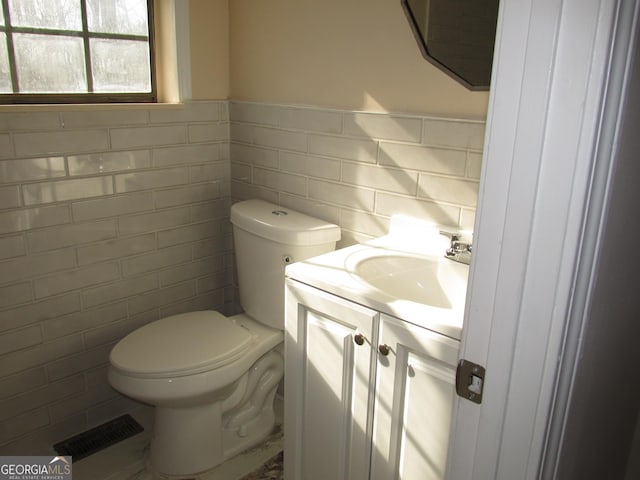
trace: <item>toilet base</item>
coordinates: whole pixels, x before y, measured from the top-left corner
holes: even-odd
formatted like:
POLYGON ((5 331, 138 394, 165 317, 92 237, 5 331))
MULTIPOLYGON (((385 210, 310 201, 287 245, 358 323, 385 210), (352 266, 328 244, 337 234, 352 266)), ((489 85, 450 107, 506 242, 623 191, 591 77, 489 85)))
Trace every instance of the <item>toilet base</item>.
POLYGON ((283 374, 283 361, 281 351, 271 351, 256 362, 252 368, 235 384, 234 391, 226 398, 207 404, 180 408, 157 406, 155 412, 154 432, 152 436, 147 468, 153 473, 178 478, 189 478, 213 468, 230 458, 260 443, 272 433, 275 423, 274 402, 277 388, 283 374))

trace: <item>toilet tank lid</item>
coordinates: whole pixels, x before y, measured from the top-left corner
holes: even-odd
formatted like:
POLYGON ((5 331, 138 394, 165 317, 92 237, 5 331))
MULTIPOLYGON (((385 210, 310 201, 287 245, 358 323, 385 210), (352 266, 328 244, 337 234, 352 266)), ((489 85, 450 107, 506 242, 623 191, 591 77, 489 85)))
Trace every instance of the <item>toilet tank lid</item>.
POLYGON ((339 226, 305 214, 261 200, 254 199, 235 203, 231 209, 231 222, 237 227, 261 237, 280 243, 292 245, 316 245, 335 242, 341 238, 341 231, 339 226))

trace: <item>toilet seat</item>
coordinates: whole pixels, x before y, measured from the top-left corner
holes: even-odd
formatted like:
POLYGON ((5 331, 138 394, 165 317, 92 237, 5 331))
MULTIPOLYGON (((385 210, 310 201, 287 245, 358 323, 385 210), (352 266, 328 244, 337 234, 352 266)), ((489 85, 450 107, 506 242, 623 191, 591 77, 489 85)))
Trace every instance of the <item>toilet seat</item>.
POLYGON ((110 361, 112 365, 128 375, 149 378, 162 378, 191 375, 220 368, 240 358, 250 349, 253 338, 249 331, 232 320, 215 311, 200 311, 170 316, 150 323, 129 334, 116 345, 111 352, 110 361))

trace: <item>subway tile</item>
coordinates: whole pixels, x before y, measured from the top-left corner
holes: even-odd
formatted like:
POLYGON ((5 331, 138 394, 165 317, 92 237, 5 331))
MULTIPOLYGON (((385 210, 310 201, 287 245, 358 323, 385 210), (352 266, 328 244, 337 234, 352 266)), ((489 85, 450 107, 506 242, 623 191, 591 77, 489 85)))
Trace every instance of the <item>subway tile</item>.
POLYGON ((463 230, 474 231, 475 218, 476 210, 474 209, 463 208, 460 218, 461 218, 460 222, 460 226, 463 230))
POLYGON ((228 162, 218 162, 212 164, 193 166, 189 169, 190 173, 191 183, 195 183, 216 181, 230 178, 230 166, 228 162))
POLYGON ((16 152, 16 156, 44 156, 65 153, 75 154, 108 150, 109 144, 107 130, 80 130, 76 131, 41 132, 35 133, 18 133, 14 134, 14 141, 16 152))
POLYGON ((77 375, 61 381, 51 383, 46 386, 30 392, 21 394, 9 399, 0 402, 0 421, 46 405, 61 399, 75 396, 82 393, 85 389, 85 378, 81 375, 77 375))
POLYGON ((248 144, 253 143, 253 126, 249 125, 234 123, 230 123, 230 141, 244 143, 248 144))
POLYGON ((466 158, 466 152, 458 150, 452 150, 420 146, 382 142, 380 145, 380 152, 379 163, 385 165, 394 166, 400 168, 443 174, 460 176, 464 176, 465 172, 466 158))
POLYGON ((326 156, 353 160, 368 163, 375 163, 377 155, 378 145, 376 141, 333 136, 317 135, 309 135, 309 153, 326 156))
POLYGON ((17 210, 0 213, 0 234, 29 230, 35 228, 57 225, 67 223, 71 221, 71 216, 67 205, 60 205, 58 206, 51 206, 17 210))
POLYGON ((21 283, 16 283, 6 286, 0 287, 0 308, 4 308, 28 302, 32 300, 33 296, 30 282, 25 282, 21 283))
POLYGON ((278 125, 281 107, 274 106, 270 105, 260 104, 243 103, 229 102, 229 115, 231 120, 235 122, 241 122, 275 126, 278 125))
POLYGON ((342 133, 342 113, 337 111, 320 110, 309 108, 283 108, 279 110, 279 126, 283 128, 313 132, 324 133, 333 133, 337 134, 342 133))
POLYGON ((83 292, 83 305, 90 307, 111 302, 150 291, 158 287, 158 279, 156 274, 152 274, 125 280, 118 280, 112 284, 90 289, 83 292))
POLYGON ((157 311, 147 311, 135 316, 92 329, 84 332, 84 340, 87 348, 92 348, 109 343, 112 343, 121 339, 134 330, 160 318, 157 311))
POLYGON ((316 156, 298 154, 286 152, 282 152, 280 158, 280 165, 283 172, 300 174, 318 178, 339 181, 341 174, 341 162, 333 159, 316 156))
POLYGON ((85 265, 115 259, 147 252, 153 250, 156 242, 154 233, 150 233, 133 237, 116 239, 92 245, 77 248, 77 256, 79 265, 85 265))
POLYGON ((474 207, 476 206, 478 194, 478 184, 477 182, 430 176, 431 175, 420 175, 418 197, 425 198, 438 202, 442 202, 465 206, 474 207))
POLYGON ((25 255, 25 244, 23 235, 14 235, 9 237, 0 238, 0 259, 5 259, 25 255))
POLYGON ((128 109, 124 110, 108 110, 77 111, 61 112, 61 117, 64 128, 79 128, 112 127, 127 125, 138 125, 148 123, 148 114, 146 110, 141 110, 128 109))
POLYGON ((6 209, 19 207, 21 205, 20 194, 19 186, 15 185, 16 186, 10 186, 0 187, 0 209, 6 209))
POLYGON ((188 170, 183 168, 172 168, 168 169, 122 174, 115 175, 116 192, 120 193, 141 190, 174 186, 189 183, 188 170))
POLYGON ((376 213, 382 215, 389 217, 398 213, 410 216, 440 225, 446 225, 457 226, 459 223, 460 209, 452 206, 439 204, 431 201, 425 201, 410 197, 379 193, 376 202, 376 213))
POLYGON ((230 145, 230 153, 233 163, 238 162, 271 168, 278 168, 279 163, 278 158, 278 152, 275 150, 261 148, 253 146, 235 144, 230 145))
POLYGON ((234 200, 261 199, 271 203, 279 203, 279 193, 274 191, 257 186, 247 184, 242 182, 232 181, 233 189, 233 196, 234 200))
POLYGON ((121 235, 130 235, 170 228, 189 223, 190 219, 189 207, 184 207, 175 209, 120 217, 118 220, 118 229, 121 235))
POLYGON ((223 305, 223 301, 224 299, 222 290, 217 290, 199 296, 195 296, 186 300, 168 305, 160 308, 160 314, 161 318, 188 312, 206 310, 219 310, 223 305))
POLYGON ((233 249, 233 242, 232 235, 223 235, 225 236, 216 237, 193 244, 193 259, 198 259, 214 255, 220 255, 221 253, 225 253, 225 257, 230 256, 233 249))
POLYGON ((480 153, 469 152, 468 157, 467 177, 471 178, 480 180, 481 172, 483 155, 480 153))
POLYGON ((191 250, 190 246, 180 246, 159 250, 152 253, 142 255, 122 260, 122 268, 124 276, 132 276, 187 262, 191 261, 191 250))
MULTIPOLYGON (((94 367, 108 363, 109 356, 110 352, 114 345, 109 344, 87 351, 85 351, 72 356, 48 363, 46 367, 48 376, 51 381, 57 380, 77 374, 94 367)), ((104 388, 108 388, 107 384, 104 388)))
POLYGON ((159 275, 161 287, 165 287, 177 283, 206 276, 222 269, 222 257, 217 256, 215 257, 207 257, 200 260, 184 264, 168 269, 161 271, 159 275))
POLYGON ((188 138, 190 143, 217 142, 228 141, 230 136, 229 130, 230 128, 228 123, 211 123, 209 124, 196 124, 188 126, 188 138))
POLYGON ((42 408, 18 415, 0 423, 0 444, 5 443, 43 427, 47 426, 50 422, 47 408, 42 408))
POLYGON ((395 116, 386 114, 366 113, 352 113, 344 115, 344 130, 346 135, 360 136, 370 138, 411 142, 418 143, 420 142, 422 127, 422 120, 419 118, 395 116))
POLYGON ((190 206, 190 217, 192 222, 198 222, 221 218, 228 218, 230 211, 230 205, 227 198, 225 198, 190 206))
POLYGON ((307 152, 307 136, 305 133, 282 130, 270 128, 258 127, 254 127, 253 134, 253 143, 260 146, 303 152, 307 152))
POLYGON ((127 307, 125 302, 121 302, 115 304, 107 305, 100 308, 95 308, 79 312, 50 319, 43 323, 44 336, 47 341, 66 336, 108 323, 126 318, 127 316, 127 307))
POLYGON ((231 166, 231 178, 236 181, 250 183, 252 180, 252 174, 253 168, 249 165, 233 163, 231 166))
POLYGON ((34 323, 43 321, 67 314, 79 311, 81 307, 80 304, 80 296, 76 293, 56 297, 35 303, 0 312, 0 331, 4 331, 34 323))
POLYGON ((394 192, 409 195, 416 195, 417 190, 418 178, 417 173, 406 170, 358 164, 344 162, 342 172, 342 178, 343 182, 365 187, 375 188, 374 189, 394 192))
POLYGON ((259 185, 276 190, 302 196, 306 196, 306 178, 302 176, 279 172, 265 169, 255 168, 253 170, 253 183, 259 185))
POLYGON ((116 237, 116 232, 115 219, 95 222, 70 224, 46 228, 32 231, 26 234, 30 252, 38 252, 50 250, 108 239, 116 237))
POLYGON ((64 157, 60 156, 56 157, 48 157, 0 161, 0 183, 9 183, 62 177, 66 176, 64 157))
POLYGON ((216 161, 221 159, 220 145, 215 144, 213 145, 189 145, 156 149, 152 150, 153 158, 153 165, 157 167, 165 167, 174 165, 178 165, 194 163, 204 163, 216 161))
POLYGON ((39 278, 34 280, 35 297, 38 299, 98 284, 116 280, 119 274, 118 263, 104 263, 81 268, 71 271, 39 278))
POLYGON ((170 230, 158 232, 158 248, 163 248, 184 243, 198 241, 203 239, 220 235, 222 230, 219 221, 208 221, 170 230))
POLYGON ((177 107, 173 107, 165 109, 154 109, 150 111, 150 119, 152 123, 174 123, 197 122, 211 122, 220 120, 220 113, 217 102, 187 102, 177 107))
POLYGON ((70 335, 51 342, 46 342, 36 347, 32 347, 7 354, 0 363, 0 377, 4 377, 12 374, 38 366, 45 365, 56 359, 82 351, 82 339, 80 335, 70 335))
POLYGON ((99 174, 119 171, 134 170, 151 167, 151 158, 149 150, 139 150, 137 151, 131 151, 100 153, 81 155, 73 155, 67 157, 70 176, 99 174))
POLYGON ((373 211, 374 207, 374 200, 375 192, 372 190, 340 184, 314 180, 309 180, 309 197, 314 199, 368 211, 373 211))
POLYGON ((71 207, 74 221, 82 221, 115 216, 123 215, 151 210, 154 208, 153 197, 153 192, 141 192, 127 195, 121 195, 85 201, 73 202, 71 207))
POLYGON ((0 158, 12 158, 14 155, 13 144, 10 135, 6 134, 0 134, 0 158))
POLYGON ((0 356, 11 352, 36 345, 42 342, 42 335, 40 325, 32 325, 32 326, 18 330, 13 330, 2 335, 0 335, 0 356))
POLYGON ((113 189, 112 176, 91 178, 35 183, 23 185, 23 192, 25 205, 32 205, 73 200, 113 194, 113 189))
POLYGON ((195 282, 185 282, 145 294, 136 296, 128 302, 129 311, 131 315, 137 314, 163 306, 165 306, 194 296, 196 291, 195 288, 195 282))
POLYGON ((40 367, 1 378, 0 379, 0 400, 22 392, 28 392, 44 385, 47 383, 46 375, 44 368, 40 367))
POLYGON ((197 283, 197 290, 198 294, 201 294, 227 287, 231 284, 232 274, 231 270, 225 270, 221 271, 218 271, 204 277, 198 278, 197 283))
POLYGON ((380 237, 388 233, 389 229, 389 220, 385 217, 368 213, 361 212, 348 209, 342 209, 341 226, 346 229, 366 235, 372 238, 380 237))
POLYGON ((154 192, 155 204, 156 208, 164 208, 202 202, 205 201, 220 198, 221 194, 220 182, 213 182, 211 183, 199 184, 176 188, 163 190, 154 192))
POLYGON ((143 147, 155 147, 165 145, 185 144, 187 139, 185 126, 179 126, 165 126, 143 127, 121 128, 115 128, 110 131, 112 149, 119 150, 131 149, 143 147))
MULTIPOLYGON (((103 403, 112 399, 122 397, 115 390, 111 388, 106 378, 106 368, 99 368, 87 374, 87 390, 74 396, 52 404, 50 407, 50 414, 53 423, 77 414, 83 412, 96 405, 103 403), (90 377, 98 374, 101 376, 92 381, 90 377)), ((73 366, 80 361, 85 361, 88 359, 93 363, 100 361, 100 357, 105 346, 102 346, 92 350, 92 354, 88 352, 78 356, 76 362, 73 366)))
POLYGON ((50 273, 75 267, 75 253, 72 248, 48 253, 27 256, 5 261, 0 264, 0 283, 15 282, 50 273))
POLYGON ((35 130, 55 130, 61 127, 59 116, 58 112, 12 112, 10 113, 4 113, 0 114, 0 131, 35 130))
POLYGON ((484 144, 485 126, 484 122, 455 121, 451 121, 432 119, 425 119, 423 123, 423 138, 422 143, 430 145, 446 146, 482 150, 484 144))

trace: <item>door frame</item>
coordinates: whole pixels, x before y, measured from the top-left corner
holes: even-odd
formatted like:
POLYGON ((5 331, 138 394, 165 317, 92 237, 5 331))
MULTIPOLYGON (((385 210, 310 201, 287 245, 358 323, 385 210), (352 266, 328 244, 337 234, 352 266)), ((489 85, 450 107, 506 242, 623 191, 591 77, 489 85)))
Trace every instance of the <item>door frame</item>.
POLYGON ((615 128, 613 117, 602 112, 620 110, 623 86, 610 76, 613 67, 627 60, 619 53, 628 51, 633 40, 629 19, 619 13, 623 8, 637 13, 637 0, 501 0, 479 198, 474 235, 474 259, 471 268, 460 357, 487 367, 481 406, 458 398, 453 419, 449 454, 448 479, 501 478, 538 478, 546 443, 550 416, 558 388, 571 388, 558 384, 558 372, 567 338, 569 317, 575 299, 580 299, 576 274, 579 263, 589 263, 597 252, 582 248, 587 238, 600 235, 599 226, 594 232, 584 229, 588 207, 603 202, 606 180, 594 175, 596 162, 610 162, 613 146, 604 142, 615 128))

